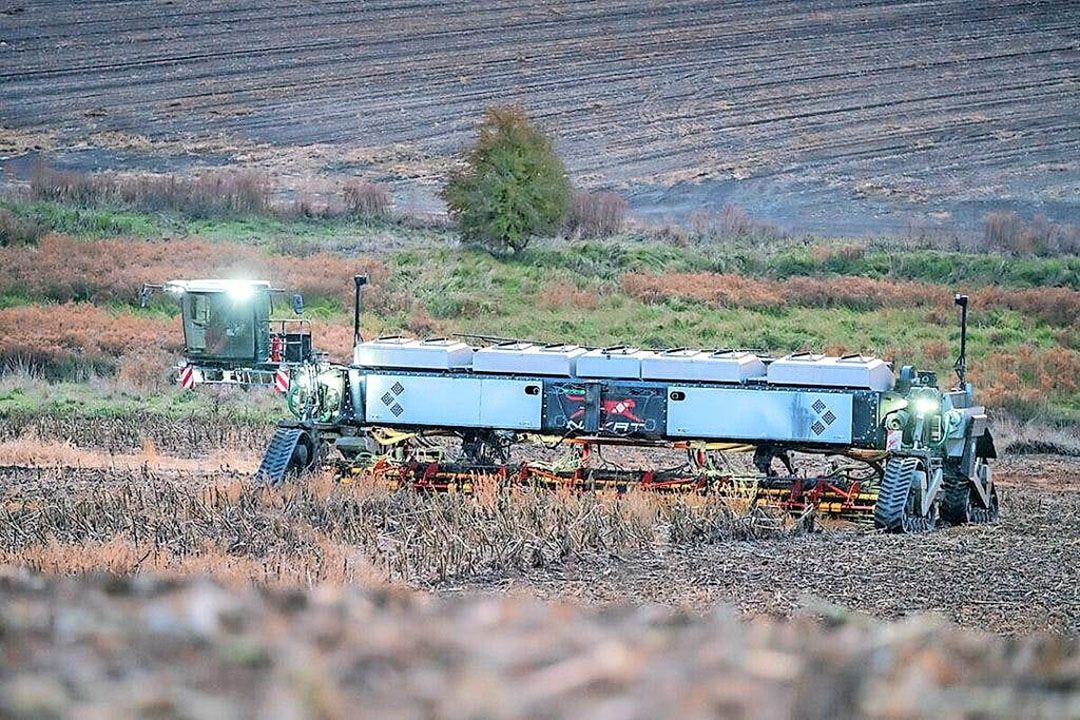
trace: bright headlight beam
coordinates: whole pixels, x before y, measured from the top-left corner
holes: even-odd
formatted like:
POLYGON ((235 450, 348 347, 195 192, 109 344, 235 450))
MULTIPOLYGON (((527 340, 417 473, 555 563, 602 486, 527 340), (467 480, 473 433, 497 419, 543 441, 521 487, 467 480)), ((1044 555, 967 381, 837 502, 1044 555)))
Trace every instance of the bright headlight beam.
POLYGON ((229 284, 227 291, 228 296, 235 301, 244 301, 250 299, 254 293, 254 289, 250 282, 243 281, 234 281, 229 284))
POLYGON ((940 407, 940 403, 936 398, 924 397, 915 399, 914 404, 914 408, 917 415, 925 415, 937 412, 940 407))

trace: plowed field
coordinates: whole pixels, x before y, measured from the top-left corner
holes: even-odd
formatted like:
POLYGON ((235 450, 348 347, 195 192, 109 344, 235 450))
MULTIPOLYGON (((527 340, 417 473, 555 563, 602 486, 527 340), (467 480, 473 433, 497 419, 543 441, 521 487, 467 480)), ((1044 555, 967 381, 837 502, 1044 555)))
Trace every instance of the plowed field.
POLYGON ((585 184, 623 187, 640 210, 677 215, 735 200, 757 214, 790 227, 835 233, 902 229, 911 222, 972 229, 989 207, 1014 207, 1064 221, 1080 217, 1080 87, 1080 4, 1068 2, 906 3, 820 2, 506 2, 231 3, 172 1, 8 4, 0 26, 4 58, 0 125, 38 131, 56 131, 61 158, 74 165, 154 164, 163 154, 181 157, 189 148, 176 140, 225 136, 214 162, 260 157, 244 143, 275 143, 277 154, 317 172, 365 172, 403 180, 437 178, 448 154, 467 140, 482 108, 493 103, 519 102, 558 134, 571 171, 585 184), (71 148, 71 137, 89 138, 89 145, 71 148), (293 153, 291 146, 321 146, 293 153))

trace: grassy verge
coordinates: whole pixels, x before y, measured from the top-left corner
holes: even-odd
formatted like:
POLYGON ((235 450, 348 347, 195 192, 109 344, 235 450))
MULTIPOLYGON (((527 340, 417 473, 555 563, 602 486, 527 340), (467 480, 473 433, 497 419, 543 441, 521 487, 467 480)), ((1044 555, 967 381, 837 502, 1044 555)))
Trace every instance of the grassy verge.
POLYGON ((148 415, 169 420, 199 418, 209 418, 240 423, 270 423, 283 416, 285 410, 280 398, 267 389, 242 390, 237 388, 207 389, 194 393, 174 388, 138 389, 110 378, 97 377, 85 382, 50 382, 24 372, 10 372, 0 376, 0 416, 9 419, 44 415, 65 418, 118 418, 148 415))
POLYGON ((378 250, 381 242, 389 250, 448 238, 447 233, 435 225, 405 218, 336 216, 332 217, 294 217, 254 214, 204 218, 193 218, 174 211, 149 212, 109 205, 82 206, 53 201, 0 198, 0 207, 18 218, 33 222, 48 231, 88 240, 115 237, 158 239, 191 236, 217 241, 243 243, 289 254, 301 254, 329 249, 346 252, 360 244, 368 251, 378 250))
MULTIPOLYGON (((544 270, 563 270, 582 278, 613 280, 628 272, 718 272, 779 279, 802 276, 844 275, 907 280, 944 284, 991 285, 1016 288, 1063 287, 1080 289, 1080 257, 1065 255, 1057 257, 1014 256, 996 253, 970 253, 906 247, 894 241, 881 240, 862 242, 781 238, 755 243, 739 238, 699 244, 679 245, 662 242, 644 230, 632 230, 602 241, 541 241, 518 256, 504 259, 507 263, 544 270)), ((456 235, 448 229, 403 218, 357 218, 345 216, 318 218, 253 215, 230 217, 192 218, 173 212, 148 213, 107 206, 84 207, 56 202, 0 199, 0 208, 59 233, 86 239, 119 236, 152 239, 186 236, 259 246, 269 252, 301 256, 325 250, 346 254, 361 252, 399 256, 399 264, 417 263, 431 248, 457 245, 456 235)))

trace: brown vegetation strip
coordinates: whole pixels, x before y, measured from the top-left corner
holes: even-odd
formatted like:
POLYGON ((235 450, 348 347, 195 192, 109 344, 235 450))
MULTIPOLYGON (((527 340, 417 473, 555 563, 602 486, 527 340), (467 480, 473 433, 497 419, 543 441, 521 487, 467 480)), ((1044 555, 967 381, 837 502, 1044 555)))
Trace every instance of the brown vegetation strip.
POLYGON ((128 313, 114 312, 85 303, 69 303, 62 305, 28 305, 0 309, 0 334, 4 339, 0 360, 24 360, 33 365, 45 364, 63 357, 77 357, 89 361, 116 357, 140 349, 155 348, 176 352, 183 346, 179 320, 137 316, 128 313))
MULTIPOLYGON (((942 285, 896 280, 881 280, 850 275, 789 277, 784 280, 764 280, 731 273, 670 272, 659 274, 630 273, 622 276, 622 290, 643 302, 661 302, 670 298, 696 300, 727 308, 780 308, 790 305, 813 308, 849 308, 853 310, 870 310, 881 308, 947 307, 953 300, 954 290, 942 285)), ((974 311, 982 313, 999 308, 1020 312, 1051 325, 1070 325, 1080 317, 1080 291, 1063 287, 1046 287, 1035 289, 1013 289, 983 287, 969 290, 974 311)))
POLYGON ((502 488, 477 480, 481 488, 473 498, 452 494, 422 495, 407 491, 393 492, 361 482, 341 484, 326 477, 273 490, 226 477, 218 484, 178 482, 148 469, 115 468, 94 472, 94 484, 79 482, 80 471, 11 468, 1 472, 0 562, 22 564, 53 572, 99 569, 125 570, 88 546, 115 541, 134 544, 160 570, 175 569, 195 556, 248 556, 260 571, 249 580, 272 583, 289 567, 289 579, 339 580, 351 571, 336 551, 327 555, 324 549, 344 545, 391 577, 424 584, 456 576, 552 564, 571 554, 627 552, 649 546, 660 536, 673 545, 794 533, 794 524, 737 505, 724 498, 664 498, 650 494, 635 494, 616 503, 613 498, 502 488))
MULTIPOLYGON (((779 280, 761 279, 732 274, 670 272, 662 274, 645 274, 633 273, 623 276, 621 284, 624 291, 644 302, 658 303, 670 298, 694 300, 720 307, 777 308, 788 306, 821 307, 843 307, 858 310, 898 307, 924 307, 941 308, 951 306, 954 290, 941 285, 909 281, 848 276, 800 276, 779 280)), ((969 290, 973 310, 980 313, 997 308, 1013 310, 1055 326, 1071 326, 1080 316, 1080 291, 1065 288, 1011 289, 984 287, 969 290)))
MULTIPOLYGON (((58 305, 26 305, 0 309, 0 335, 5 339, 0 351, 0 367, 24 367, 34 370, 45 370, 66 365, 103 370, 116 370, 120 380, 135 388, 160 390, 165 383, 183 348, 183 334, 179 318, 168 318, 110 310, 87 303, 65 303, 58 305)), ((346 325, 320 322, 316 339, 316 348, 328 352, 332 360, 345 361, 351 356, 352 328, 346 325)))
POLYGON ((269 254, 249 245, 199 240, 157 240, 115 239, 84 241, 54 235, 44 238, 37 247, 0 247, 0 292, 63 302, 74 300, 136 302, 142 283, 160 284, 171 280, 210 277, 239 277, 268 280, 281 287, 314 296, 336 298, 348 305, 352 298, 352 276, 357 273, 368 273, 373 285, 368 301, 378 303, 380 296, 378 287, 387 274, 386 268, 377 260, 365 257, 347 258, 331 253, 319 252, 300 257, 269 254))

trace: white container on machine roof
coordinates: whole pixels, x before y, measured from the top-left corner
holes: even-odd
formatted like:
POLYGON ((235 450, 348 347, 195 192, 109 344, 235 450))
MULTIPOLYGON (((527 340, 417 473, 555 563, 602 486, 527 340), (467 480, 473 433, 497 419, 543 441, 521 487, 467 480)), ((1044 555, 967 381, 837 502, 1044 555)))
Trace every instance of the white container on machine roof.
POLYGON ((753 352, 725 350, 713 352, 701 350, 676 349, 652 354, 641 361, 641 378, 649 380, 662 380, 740 383, 753 379, 764 378, 766 374, 765 363, 753 352))
POLYGON ((641 364, 644 359, 653 355, 653 351, 644 351, 631 347, 612 347, 610 348, 590 350, 579 358, 577 364, 577 373, 579 377, 596 378, 614 378, 641 379, 641 364))
POLYGON ((880 391, 892 390, 896 379, 888 364, 881 359, 856 355, 835 357, 806 353, 797 353, 775 360, 768 365, 767 377, 769 384, 868 389, 880 391))
POLYGON ((437 370, 451 370, 466 369, 471 366, 474 351, 472 347, 460 341, 441 338, 422 340, 400 337, 383 337, 359 344, 354 349, 354 364, 359 366, 437 370))
POLYGON ((575 374, 577 360, 587 351, 579 346, 558 344, 550 345, 540 345, 522 342, 507 342, 479 349, 475 353, 473 360, 473 370, 477 372, 507 374, 565 376, 571 376, 575 374))

